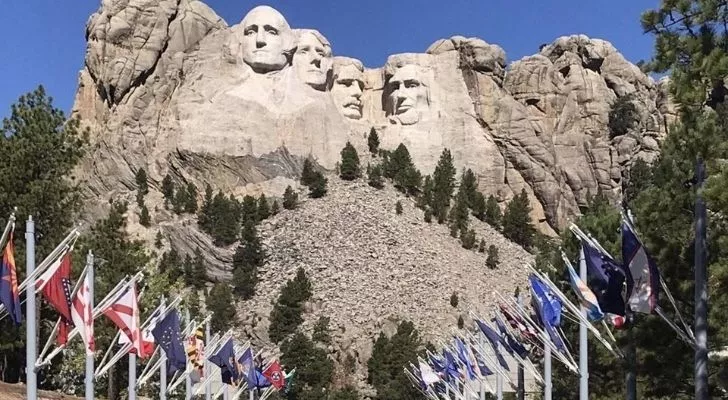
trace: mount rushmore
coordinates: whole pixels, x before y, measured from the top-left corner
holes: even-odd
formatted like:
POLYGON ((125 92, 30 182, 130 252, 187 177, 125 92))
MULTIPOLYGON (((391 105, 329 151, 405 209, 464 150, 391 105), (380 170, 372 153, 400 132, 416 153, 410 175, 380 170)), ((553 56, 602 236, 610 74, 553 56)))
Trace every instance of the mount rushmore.
POLYGON ((166 174, 204 190, 206 184, 235 195, 264 193, 279 197, 288 184, 295 186, 302 159, 310 156, 323 168, 334 169, 347 140, 362 154, 366 153, 366 136, 373 127, 387 150, 404 142, 423 175, 432 172, 444 147, 451 150, 458 168, 471 168, 477 177, 480 190, 504 203, 525 188, 532 202, 534 220, 543 232, 559 231, 598 190, 618 199, 629 166, 637 157, 650 161, 656 156, 674 111, 662 86, 625 59, 609 42, 580 35, 558 38, 536 54, 507 64, 504 49, 480 39, 457 36, 432 43, 424 53, 392 54, 381 68, 367 68, 358 59, 336 55, 336 46, 315 29, 291 28, 283 15, 266 5, 253 8, 236 25, 229 26, 202 2, 194 0, 107 0, 88 21, 86 35, 88 44, 73 111, 91 129, 93 150, 79 169, 90 205, 104 206, 106 197, 125 196, 134 190, 134 172, 143 166, 156 189, 166 174), (637 111, 636 120, 627 133, 612 137, 608 130, 609 110, 616 99, 627 95, 637 111))

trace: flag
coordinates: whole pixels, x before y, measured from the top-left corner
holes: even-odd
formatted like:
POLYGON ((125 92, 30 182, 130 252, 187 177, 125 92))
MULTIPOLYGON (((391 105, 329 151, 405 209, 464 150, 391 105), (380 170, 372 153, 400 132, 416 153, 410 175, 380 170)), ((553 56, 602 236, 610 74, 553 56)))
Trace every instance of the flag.
POLYGON ((240 371, 242 376, 247 382, 249 387, 255 387, 257 383, 255 372, 255 364, 253 358, 252 347, 248 347, 243 353, 239 359, 237 360, 240 365, 240 371))
POLYGON ((427 363, 423 362, 424 361, 419 361, 419 366, 420 376, 422 380, 427 386, 432 385, 440 381, 440 378, 427 363))
POLYGON ((501 353, 499 349, 500 338, 498 334, 490 327, 482 321, 475 319, 476 323, 482 332, 486 337, 490 343, 493 349, 499 364, 506 370, 511 371, 505 359, 501 353))
POLYGON ((262 373, 265 378, 269 381, 272 386, 279 390, 283 389, 285 386, 285 376, 282 371, 281 366, 278 360, 276 360, 265 369, 262 373))
POLYGON ((141 335, 139 321, 139 314, 137 298, 136 284, 133 282, 127 286, 119 296, 117 296, 116 300, 103 311, 103 314, 113 322, 122 332, 128 339, 132 346, 130 353, 140 355, 144 354, 141 344, 141 335))
POLYGON ((603 312, 623 316, 625 315, 625 302, 622 292, 626 281, 627 287, 627 292, 630 293, 632 284, 631 275, 627 274, 624 268, 608 256, 597 249, 587 242, 582 241, 582 249, 584 256, 581 261, 586 263, 586 267, 588 275, 588 286, 593 292, 597 298, 599 306, 603 312))
POLYGON ((172 309, 167 314, 162 320, 158 322, 152 330, 152 334, 154 338, 166 355, 167 361, 167 373, 169 376, 174 375, 178 370, 186 368, 186 358, 185 353, 180 335, 180 324, 178 310, 172 309))
POLYGON ((295 367, 292 371, 285 376, 286 384, 286 386, 284 390, 284 393, 289 393, 293 386, 293 379, 295 375, 296 370, 295 367))
POLYGON ((12 230, 3 252, 2 263, 0 266, 0 301, 5 307, 14 323, 20 326, 22 319, 16 269, 14 256, 13 235, 12 230))
POLYGON ((529 352, 524 345, 517 341, 515 337, 509 333, 504 323, 500 318, 501 317, 495 316, 494 321, 499 331, 501 336, 501 342, 509 353, 512 355, 515 353, 521 358, 526 358, 529 352))
MULTIPOLYGON (((587 312, 587 319, 590 321, 599 321, 604 318, 604 314, 599 306, 598 300, 594 293, 578 275, 571 264, 564 255, 564 258, 569 277, 570 284, 573 291, 576 295, 581 305, 587 312)), ((581 262, 585 262, 584 251, 583 246, 580 250, 580 258, 581 262)))
POLYGON ((193 383, 200 382, 204 375, 204 350, 205 346, 204 337, 202 326, 198 326, 193 335, 191 335, 188 339, 186 348, 188 361, 191 365, 191 371, 190 375, 193 383))
POLYGON ((443 350, 443 357, 445 361, 445 374, 446 380, 450 380, 450 378, 454 378, 458 379, 463 377, 460 372, 453 356, 448 350, 443 350))
POLYGON ((520 335, 523 339, 532 341, 536 341, 539 335, 537 331, 533 327, 522 320, 519 316, 512 314, 508 311, 504 305, 499 304, 500 311, 506 319, 510 326, 518 331, 520 335))
POLYGON ((238 367, 235 358, 233 340, 231 337, 215 354, 209 357, 209 361, 216 365, 221 369, 222 381, 227 384, 237 386, 238 378, 239 380, 238 367))
POLYGON ((466 350, 465 345, 459 337, 455 337, 455 346, 459 359, 465 367, 468 377, 471 380, 475 379, 475 366, 471 362, 469 358, 466 350))
POLYGON ((71 286, 70 282, 71 264, 71 254, 70 250, 55 261, 36 281, 36 289, 42 290, 43 295, 48 303, 61 315, 61 320, 57 337, 57 344, 64 345, 67 341, 69 328, 73 323, 71 313, 72 304, 71 299, 71 286))
POLYGON ((481 376, 486 377, 492 375, 493 375, 493 371, 489 369, 485 361, 482 357, 473 346, 472 344, 471 347, 471 351, 474 356, 481 376))
POLYGON ((532 297, 532 304, 537 313, 537 318, 541 323, 553 343, 559 351, 565 351, 566 349, 564 342, 556 328, 560 323, 561 305, 551 292, 547 285, 534 275, 530 275, 529 278, 532 297))
POLYGON ((621 226, 622 234, 622 253, 624 262, 633 280, 632 292, 628 292, 628 303, 632 311, 648 314, 652 313, 657 305, 659 289, 660 276, 656 264, 643 245, 630 225, 624 220, 621 226))
POLYGON ((95 349, 94 336, 93 314, 90 293, 90 288, 92 284, 90 277, 87 273, 81 286, 73 300, 71 310, 71 314, 72 320, 78 331, 84 343, 87 355, 93 355, 95 349))

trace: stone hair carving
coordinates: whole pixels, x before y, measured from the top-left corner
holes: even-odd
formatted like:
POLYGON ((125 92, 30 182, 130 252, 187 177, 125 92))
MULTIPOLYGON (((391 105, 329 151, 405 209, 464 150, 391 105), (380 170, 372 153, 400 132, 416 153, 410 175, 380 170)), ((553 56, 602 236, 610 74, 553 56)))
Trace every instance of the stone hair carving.
POLYGON ((363 64, 358 60, 346 57, 333 57, 333 81, 331 89, 332 97, 339 111, 344 117, 359 120, 362 116, 362 103, 361 99, 364 88, 363 64))
POLYGON ((289 65, 295 46, 294 34, 286 20, 280 12, 268 6, 259 6, 254 8, 243 18, 241 34, 242 59, 247 64, 257 73, 265 73, 282 70, 289 65))
POLYGON ((296 49, 293 59, 293 65, 299 79, 303 82, 317 90, 322 91, 326 90, 330 81, 332 66, 332 52, 330 43, 323 35, 316 30, 308 29, 298 29, 294 31, 297 38, 296 49))
POLYGON ((402 54, 389 57, 385 66, 385 86, 383 96, 384 111, 392 123, 398 123, 404 125, 410 125, 415 124, 422 120, 429 112, 431 102, 430 89, 432 82, 429 55, 423 54, 402 54))

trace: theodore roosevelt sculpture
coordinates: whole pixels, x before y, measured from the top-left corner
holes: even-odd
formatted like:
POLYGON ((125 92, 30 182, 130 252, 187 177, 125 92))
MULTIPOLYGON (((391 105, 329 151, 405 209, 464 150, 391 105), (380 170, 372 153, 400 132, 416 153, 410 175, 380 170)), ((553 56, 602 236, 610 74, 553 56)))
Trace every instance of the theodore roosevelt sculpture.
POLYGON ((316 30, 308 29, 295 30, 299 37, 296 44, 296 51, 293 57, 293 65, 299 79, 304 83, 319 91, 324 91, 327 89, 332 67, 332 55, 331 46, 327 39, 316 30))
POLYGON ((362 103, 361 99, 364 89, 363 64, 358 60, 346 57, 334 57, 333 62, 333 83, 331 89, 331 93, 333 100, 339 111, 344 117, 359 120, 362 116, 362 103))

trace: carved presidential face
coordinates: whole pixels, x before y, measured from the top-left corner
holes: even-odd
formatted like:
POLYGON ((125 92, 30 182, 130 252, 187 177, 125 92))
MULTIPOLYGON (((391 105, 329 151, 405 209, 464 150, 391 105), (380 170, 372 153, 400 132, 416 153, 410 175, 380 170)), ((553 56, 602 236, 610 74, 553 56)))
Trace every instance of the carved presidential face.
POLYGON ((361 97, 363 93, 364 84, 362 72, 356 64, 347 64, 339 67, 335 68, 335 74, 331 92, 334 102, 341 113, 346 117, 352 119, 360 119, 362 116, 362 105, 361 97))
POLYGON ((421 119, 422 113, 428 110, 429 104, 428 89, 424 82, 424 75, 416 65, 406 65, 397 69, 388 81, 389 103, 389 108, 388 112, 391 118, 395 119, 404 125, 409 125, 417 123, 421 119))
POLYGON ((299 78, 305 83, 318 90, 325 90, 328 77, 332 67, 332 60, 331 47, 322 37, 320 38, 311 31, 304 31, 300 36, 297 44, 297 48, 293 60, 293 65, 299 78))
POLYGON ((288 56, 292 46, 292 32, 284 17, 273 8, 265 6, 259 6, 250 11, 243 20, 242 54, 243 59, 256 73, 265 73, 283 69, 288 63, 288 56))

